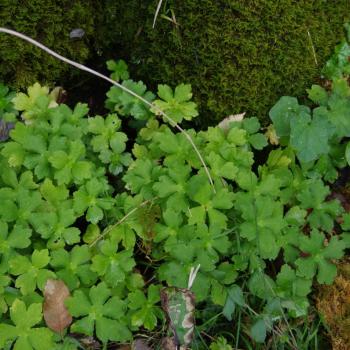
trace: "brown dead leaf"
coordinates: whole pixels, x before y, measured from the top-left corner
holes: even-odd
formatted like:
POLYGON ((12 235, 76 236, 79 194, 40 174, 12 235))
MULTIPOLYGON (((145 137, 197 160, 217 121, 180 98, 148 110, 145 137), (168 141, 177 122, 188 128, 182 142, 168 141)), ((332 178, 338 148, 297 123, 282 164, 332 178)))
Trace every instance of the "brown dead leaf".
POLYGON ((43 312, 45 321, 48 327, 54 331, 58 333, 62 333, 72 322, 72 317, 69 313, 65 305, 64 306, 64 301, 71 295, 67 287, 63 281, 59 280, 48 279, 45 286, 44 291, 44 299, 43 312))

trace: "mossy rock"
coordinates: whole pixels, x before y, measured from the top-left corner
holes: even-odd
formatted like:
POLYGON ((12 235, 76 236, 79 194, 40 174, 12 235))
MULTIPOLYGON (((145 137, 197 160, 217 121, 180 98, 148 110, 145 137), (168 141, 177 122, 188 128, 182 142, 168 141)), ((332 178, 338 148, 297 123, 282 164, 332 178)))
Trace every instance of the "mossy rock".
MULTIPOLYGON (((229 115, 246 111, 248 116, 257 115, 263 122, 267 122, 267 111, 281 95, 303 96, 307 87, 316 80, 325 61, 330 55, 335 45, 343 35, 343 24, 350 12, 350 0, 341 0, 334 2, 324 0, 282 1, 258 0, 201 0, 172 0, 164 1, 154 30, 152 26, 154 13, 159 0, 130 0, 126 1, 104 0, 99 1, 87 0, 62 1, 44 0, 23 1, 15 0, 2 0, 0 6, 0 25, 22 32, 38 40, 59 53, 82 63, 90 60, 90 66, 100 69, 103 61, 112 58, 124 58, 130 63, 133 77, 142 79, 154 89, 158 83, 166 83, 173 86, 182 82, 192 84, 196 102, 200 104, 201 118, 197 121, 203 126, 216 123, 229 115), (86 33, 81 40, 73 40, 68 36, 73 28, 82 28, 86 33), (163 15, 177 19, 170 22, 163 15)), ((51 86, 73 81, 71 75, 76 75, 76 80, 81 78, 81 74, 74 68, 60 62, 26 42, 0 33, 0 79, 15 87, 25 87, 37 81, 51 86)))
MULTIPOLYGON (((66 0, 60 1, 46 0, 21 1, 17 0, 1 0, 0 7, 0 26, 19 31, 37 40, 62 55, 82 63, 94 56, 104 42, 99 34, 103 26, 105 13, 104 9, 105 1, 97 2, 93 0, 66 0), (70 32, 78 27, 84 30, 85 34, 81 39, 70 39, 70 32)), ((77 70, 51 57, 47 53, 20 39, 15 38, 7 34, 0 33, 0 80, 16 88, 28 86, 38 81, 44 84, 54 85, 60 83, 69 74, 76 74, 77 70)))
POLYGON ((164 1, 154 29, 152 27, 153 18, 158 0, 132 0, 118 3, 115 44, 118 49, 115 53, 131 62, 134 74, 155 87, 158 82, 167 83, 173 86, 181 82, 192 83, 195 99, 199 103, 202 117, 199 121, 202 125, 213 124, 229 115, 244 112, 251 116, 256 114, 263 122, 267 122, 267 112, 281 95, 290 95, 303 96, 306 90, 318 77, 325 61, 330 56, 335 45, 343 36, 343 24, 348 18, 350 11, 350 1, 304 0, 300 1, 284 0, 279 1, 263 0, 172 0, 164 1))

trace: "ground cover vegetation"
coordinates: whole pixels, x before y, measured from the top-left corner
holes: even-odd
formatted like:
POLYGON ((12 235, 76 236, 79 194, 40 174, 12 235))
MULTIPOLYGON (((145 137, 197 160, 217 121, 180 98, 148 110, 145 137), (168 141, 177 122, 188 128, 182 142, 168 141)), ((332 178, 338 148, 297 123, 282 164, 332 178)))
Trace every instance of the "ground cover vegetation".
POLYGON ((159 112, 161 108, 177 124, 199 117, 197 106, 192 100, 191 86, 186 84, 175 86, 159 85, 156 93, 149 91, 143 82, 131 80, 125 61, 107 61, 113 78, 154 105, 151 107, 116 87, 109 88, 106 100, 107 116, 92 116, 84 102, 72 107, 56 102, 56 91, 36 83, 25 92, 14 93, 2 84, 0 91, 1 140, 0 147, 0 321, 0 349, 48 349, 115 348, 140 336, 152 349, 165 348, 164 337, 169 333, 170 346, 197 349, 296 349, 321 348, 317 321, 309 320, 313 289, 320 284, 332 285, 337 273, 336 262, 343 258, 350 245, 350 216, 334 189, 339 173, 350 164, 350 130, 349 43, 344 39, 322 71, 326 78, 323 85, 313 85, 308 91, 308 104, 300 104, 295 97, 282 96, 269 112, 272 124, 264 131, 256 117, 234 118, 225 126, 210 127, 204 131, 178 131, 159 112), (197 325, 192 324, 194 295, 197 325), (194 278, 188 291, 190 275, 194 278), (195 147, 205 162, 199 158, 195 147))
POLYGON ((266 125, 269 121, 267 117, 270 108, 281 95, 306 96, 305 90, 318 79, 319 73, 335 46, 342 38, 342 24, 349 19, 350 4, 348 0, 334 2, 319 0, 304 1, 234 0, 227 1, 163 0, 154 26, 154 17, 156 6, 160 0, 133 1, 121 2, 114 9, 118 20, 114 39, 116 52, 130 64, 134 76, 148 82, 155 88, 160 83, 172 84, 191 83, 194 94, 194 100, 199 106, 200 115, 195 121, 197 127, 214 125, 228 115, 237 113, 248 112, 250 116, 256 116, 266 125))
MULTIPOLYGON (((0 6, 0 26, 14 29, 36 39, 63 55, 102 70, 105 61, 111 57, 123 58, 129 63, 133 77, 147 82, 155 92, 159 83, 165 83, 173 86, 182 83, 191 83, 194 93, 194 100, 198 104, 200 115, 194 121, 199 128, 215 124, 228 115, 246 111, 251 116, 256 116, 264 123, 268 123, 267 112, 281 95, 304 96, 306 88, 316 81, 321 68, 342 36, 341 25, 349 19, 350 5, 348 0, 329 1, 319 0, 306 0, 295 2, 288 0, 272 2, 268 0, 233 0, 227 1, 163 0, 154 29, 153 19, 158 0, 139 0, 125 1, 105 0, 95 1, 87 0, 63 1, 45 0, 23 1, 2 0, 0 6), (82 37, 69 35, 77 28, 85 32, 82 37)), ((95 81, 77 71, 72 70, 37 49, 11 37, 4 37, 0 43, 0 79, 11 86, 24 88, 38 81, 51 87, 62 84, 79 98, 95 88, 95 81)))

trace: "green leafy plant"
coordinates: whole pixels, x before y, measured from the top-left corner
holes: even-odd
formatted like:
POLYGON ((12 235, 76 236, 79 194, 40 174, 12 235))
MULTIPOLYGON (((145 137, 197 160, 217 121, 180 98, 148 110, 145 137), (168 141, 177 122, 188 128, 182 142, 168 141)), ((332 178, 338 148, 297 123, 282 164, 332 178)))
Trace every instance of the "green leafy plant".
POLYGON ((48 249, 44 249, 42 250, 34 250, 31 256, 31 260, 24 256, 16 256, 12 258, 9 262, 9 269, 11 274, 17 276, 16 283, 16 287, 19 288, 22 294, 25 295, 35 291, 37 287, 42 290, 47 279, 55 277, 55 273, 45 268, 49 264, 50 258, 48 249))
POLYGON ((139 326, 144 325, 145 329, 152 330, 157 326, 157 319, 161 318, 162 313, 157 305, 160 301, 160 291, 158 287, 154 285, 151 285, 148 290, 147 298, 140 289, 128 295, 129 302, 129 307, 132 311, 131 316, 131 324, 134 326, 139 326))
MULTIPOLYGON (((162 100, 155 100, 154 105, 164 112, 177 123, 180 123, 183 119, 190 120, 198 115, 197 107, 195 103, 189 101, 192 97, 191 86, 189 85, 181 84, 175 88, 174 93, 168 85, 158 85, 158 95, 162 100)), ((159 114, 156 108, 153 112, 157 115, 159 114)))
POLYGON ((10 90, 6 85, 2 84, 0 84, 0 119, 5 122, 11 122, 15 121, 18 112, 14 107, 12 101, 12 100, 15 96, 15 92, 11 91, 10 90))
POLYGON ((210 350, 232 350, 232 347, 228 344, 226 339, 222 337, 220 337, 216 340, 218 341, 213 342, 210 346, 210 350))
MULTIPOLYGON (((125 61, 110 62, 108 67, 122 84, 153 104, 152 108, 136 97, 113 86, 107 94, 106 106, 112 111, 105 116, 90 116, 86 105, 78 104, 73 108, 57 103, 48 88, 36 84, 10 101, 6 88, 1 92, 6 101, 3 110, 15 117, 8 138, 0 143, 0 311, 1 315, 0 330, 0 346, 19 346, 26 341, 27 348, 40 349, 54 341, 56 348, 75 345, 69 339, 69 332, 95 337, 106 347, 112 342, 131 342, 135 333, 160 332, 166 318, 160 308, 160 291, 162 287, 195 295, 199 323, 207 324, 220 317, 227 323, 244 313, 248 316, 242 338, 237 325, 235 347, 248 339, 253 344, 263 343, 271 334, 280 334, 281 323, 307 315, 313 282, 331 284, 336 274, 336 263, 350 246, 348 235, 349 219, 338 199, 331 199, 332 183, 346 163, 347 139, 350 135, 347 115, 350 110, 350 90, 345 77, 335 77, 329 89, 314 85, 309 91, 312 107, 300 104, 293 97, 282 97, 269 112, 277 138, 271 146, 256 117, 232 121, 224 128, 217 126, 198 132, 189 128, 186 133, 173 131, 171 122, 158 117, 161 109, 176 123, 195 118, 198 114, 189 85, 182 84, 173 89, 166 85, 158 85, 158 99, 142 83, 130 80, 125 61), (42 293, 47 280, 55 278, 65 282, 72 295, 64 302, 74 321, 61 340, 51 334, 41 321, 42 293), (119 118, 136 118, 137 136, 129 141, 119 118), (196 266, 200 266, 189 293, 187 289, 189 276, 196 266), (36 343, 34 334, 44 333, 44 345, 36 343), (29 316, 20 320, 18 313, 29 316), (201 155, 200 161, 193 144, 201 155)), ((194 323, 184 316, 185 326, 174 321, 176 298, 173 305, 167 304, 166 314, 175 327, 174 335, 181 335, 181 344, 189 345, 192 339, 194 323), (186 338, 188 329, 192 336, 186 338)), ((210 349, 232 349, 223 337, 218 337, 210 349)), ((297 346, 292 336, 288 344, 297 346)), ((190 316, 195 304, 190 302, 190 316)))
POLYGON ((123 319, 125 318, 124 314, 126 307, 125 303, 116 296, 111 297, 111 292, 103 282, 95 286, 91 287, 88 298, 83 291, 77 290, 71 298, 66 301, 69 310, 72 315, 77 318, 82 317, 74 322, 72 326, 73 331, 92 336, 96 326, 96 333, 98 338, 105 343, 109 340, 118 341, 123 341, 131 339, 131 334, 123 319))
MULTIPOLYGON (((121 116, 128 117, 126 116, 131 116, 138 120, 147 120, 150 116, 150 112, 148 107, 141 101, 139 99, 116 87, 112 87, 107 94, 106 106, 113 112, 117 112, 121 116)), ((153 101, 155 96, 152 92, 148 91, 146 85, 142 81, 136 82, 129 80, 122 81, 122 85, 129 89, 149 102, 153 101)))
POLYGON ((39 303, 33 303, 27 308, 24 302, 16 298, 11 307, 10 310, 11 321, 15 324, 13 325, 4 323, 0 324, 0 345, 3 349, 7 343, 14 342, 14 349, 28 349, 43 350, 49 348, 53 348, 53 333, 48 328, 42 327, 34 327, 42 321, 42 305, 39 303))
POLYGON ((82 245, 80 246, 76 246, 69 252, 62 248, 53 251, 51 255, 51 259, 50 264, 57 272, 56 273, 57 277, 64 281, 71 290, 77 289, 80 285, 90 285, 94 283, 98 276, 91 270, 91 253, 87 245, 82 245))
POLYGON ((116 60, 110 60, 106 62, 106 63, 108 70, 112 71, 111 78, 112 79, 116 81, 125 80, 129 79, 129 76, 128 67, 125 61, 120 59, 121 60, 114 61, 116 60))
POLYGON ((301 276, 308 278, 315 276, 317 270, 317 279, 319 283, 331 284, 336 275, 336 266, 330 262, 330 259, 338 259, 343 256, 346 245, 344 241, 339 241, 336 237, 332 237, 327 246, 324 246, 324 242, 325 238, 323 234, 315 230, 312 230, 310 237, 301 237, 300 242, 300 248, 308 257, 296 259, 295 263, 298 268, 297 273, 301 276))

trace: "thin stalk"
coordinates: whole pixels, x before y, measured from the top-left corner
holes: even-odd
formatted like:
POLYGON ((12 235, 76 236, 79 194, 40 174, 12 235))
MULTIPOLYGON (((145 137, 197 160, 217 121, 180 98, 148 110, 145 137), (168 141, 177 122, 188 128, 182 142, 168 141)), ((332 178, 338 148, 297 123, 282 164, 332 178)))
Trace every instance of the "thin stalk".
POLYGON ((240 308, 239 310, 238 319, 238 323, 236 333, 235 346, 235 350, 237 350, 239 345, 240 334, 241 324, 241 318, 242 312, 240 308))
POLYGON ((134 213, 142 207, 149 203, 152 200, 146 200, 136 207, 134 208, 130 211, 116 223, 113 225, 109 226, 103 231, 101 235, 96 238, 89 246, 90 248, 94 246, 98 241, 104 237, 112 230, 116 227, 123 223, 125 221, 134 213))
POLYGON ((154 17, 153 24, 152 28, 155 28, 156 21, 161 7, 163 0, 159 0, 156 10, 154 17))
POLYGON ((307 30, 307 32, 310 43, 313 55, 316 67, 317 65, 318 67, 317 55, 316 57, 316 52, 313 42, 311 35, 309 30, 307 30))

